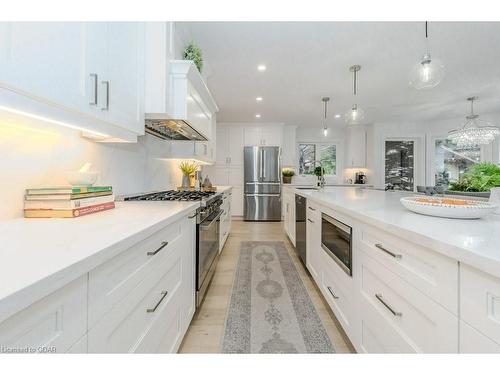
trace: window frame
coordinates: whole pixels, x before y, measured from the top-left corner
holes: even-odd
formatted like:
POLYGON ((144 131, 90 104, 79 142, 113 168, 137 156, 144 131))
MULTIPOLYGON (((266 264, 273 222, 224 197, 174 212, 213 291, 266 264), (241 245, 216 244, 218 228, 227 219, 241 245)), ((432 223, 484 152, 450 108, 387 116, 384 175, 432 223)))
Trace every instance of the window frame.
POLYGON ((335 177, 335 178, 339 176, 340 163, 339 162, 339 148, 340 142, 336 141, 296 141, 296 146, 297 172, 300 177, 314 176, 314 174, 299 174, 300 168, 300 154, 299 149, 300 145, 315 145, 315 156, 317 159, 317 153, 319 149, 319 146, 324 145, 331 146, 335 146, 335 174, 325 174, 325 177, 335 177))

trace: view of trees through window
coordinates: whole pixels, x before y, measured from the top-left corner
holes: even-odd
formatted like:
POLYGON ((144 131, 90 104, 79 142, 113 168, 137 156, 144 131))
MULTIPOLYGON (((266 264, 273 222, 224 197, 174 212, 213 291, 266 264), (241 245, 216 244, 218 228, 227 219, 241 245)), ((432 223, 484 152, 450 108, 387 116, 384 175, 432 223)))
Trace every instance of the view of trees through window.
POLYGON ((435 140, 435 185, 440 186, 449 187, 450 184, 459 180, 460 176, 469 170, 469 168, 480 161, 480 146, 471 149, 461 150, 448 139, 435 140))
POLYGON ((313 175, 314 173, 315 167, 319 167, 319 164, 315 165, 314 161, 317 160, 321 161, 325 175, 336 175, 336 145, 328 143, 301 143, 298 148, 299 154, 299 174, 304 175, 313 175))

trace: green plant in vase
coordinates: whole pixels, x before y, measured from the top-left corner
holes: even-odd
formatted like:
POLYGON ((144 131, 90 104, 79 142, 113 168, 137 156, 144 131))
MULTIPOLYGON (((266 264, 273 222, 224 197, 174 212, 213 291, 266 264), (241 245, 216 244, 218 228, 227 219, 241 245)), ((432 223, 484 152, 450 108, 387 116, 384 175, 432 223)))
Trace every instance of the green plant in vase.
POLYGON ((453 191, 472 192, 489 192, 494 187, 500 187, 500 166, 487 162, 483 162, 476 164, 457 181, 451 184, 449 190, 453 191))
POLYGON ((289 168, 286 168, 282 170, 283 182, 284 183, 291 183, 292 179, 292 178, 295 174, 294 170, 293 170, 289 168))
POLYGON ((185 60, 192 60, 201 74, 202 71, 203 65, 203 60, 202 53, 201 49, 192 42, 185 47, 184 54, 183 56, 185 60))
POLYGON ((195 180, 194 177, 196 171, 198 170, 199 166, 196 162, 192 161, 182 161, 179 165, 180 169, 183 174, 182 185, 182 187, 187 188, 194 187, 195 180))

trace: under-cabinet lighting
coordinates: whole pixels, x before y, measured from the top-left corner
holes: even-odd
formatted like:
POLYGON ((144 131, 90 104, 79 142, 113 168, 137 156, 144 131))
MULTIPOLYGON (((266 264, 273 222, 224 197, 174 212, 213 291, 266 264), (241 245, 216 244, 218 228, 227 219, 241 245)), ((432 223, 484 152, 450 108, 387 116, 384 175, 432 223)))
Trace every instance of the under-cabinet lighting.
POLYGON ((159 160, 173 161, 182 162, 184 161, 195 162, 200 165, 212 165, 213 163, 193 158, 156 158, 159 160))
POLYGON ((0 106, 0 111, 3 111, 24 116, 29 118, 46 122, 67 127, 87 133, 92 135, 98 138, 105 138, 110 137, 106 134, 102 133, 80 127, 69 123, 56 120, 42 116, 27 112, 18 110, 10 107, 0 106))

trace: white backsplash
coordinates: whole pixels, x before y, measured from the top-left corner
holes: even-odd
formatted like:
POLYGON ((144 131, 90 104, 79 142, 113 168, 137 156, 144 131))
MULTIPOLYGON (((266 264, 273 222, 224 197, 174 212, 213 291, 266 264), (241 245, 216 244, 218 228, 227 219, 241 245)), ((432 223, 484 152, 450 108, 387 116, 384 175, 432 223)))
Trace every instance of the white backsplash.
POLYGON ((177 167, 177 161, 161 159, 169 153, 169 143, 148 135, 139 138, 138 143, 99 143, 82 138, 79 131, 57 126, 50 126, 43 123, 26 125, 22 124, 0 123, 0 172, 2 184, 2 195, 0 213, 0 220, 22 217, 24 189, 35 187, 67 185, 66 172, 78 170, 86 161, 92 163, 92 169, 99 172, 97 185, 112 185, 115 193, 119 195, 162 189, 169 189, 180 184, 181 174, 177 167))

